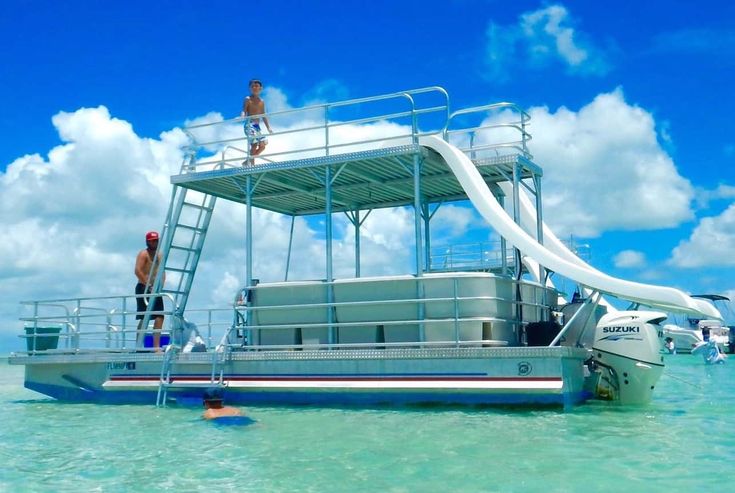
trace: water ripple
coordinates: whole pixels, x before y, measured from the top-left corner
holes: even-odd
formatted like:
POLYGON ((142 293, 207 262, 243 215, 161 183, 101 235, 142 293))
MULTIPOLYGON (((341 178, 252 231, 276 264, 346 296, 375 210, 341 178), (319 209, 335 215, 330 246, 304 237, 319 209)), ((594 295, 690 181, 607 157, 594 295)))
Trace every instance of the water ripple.
POLYGON ((550 410, 508 410, 457 408, 320 409, 307 407, 255 407, 246 411, 258 422, 250 427, 215 427, 201 420, 199 408, 156 409, 152 406, 104 406, 57 403, 21 388, 22 369, 0 364, 0 491, 106 492, 161 491, 350 492, 538 492, 637 491, 656 492, 721 490, 722 485, 714 472, 735 460, 735 435, 732 424, 735 397, 728 387, 735 376, 735 364, 706 369, 698 358, 679 356, 669 359, 666 373, 660 382, 655 402, 648 406, 623 408, 609 403, 593 402, 567 413, 550 410))

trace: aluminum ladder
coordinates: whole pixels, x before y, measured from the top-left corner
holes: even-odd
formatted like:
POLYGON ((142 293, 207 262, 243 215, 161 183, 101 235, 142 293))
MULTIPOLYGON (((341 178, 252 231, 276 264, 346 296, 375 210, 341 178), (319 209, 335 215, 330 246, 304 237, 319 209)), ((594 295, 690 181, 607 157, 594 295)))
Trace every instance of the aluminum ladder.
MULTIPOLYGON (((175 344, 170 344, 166 349, 161 369, 158 392, 156 399, 156 407, 165 407, 168 400, 168 390, 172 388, 185 389, 185 388, 202 389, 214 387, 224 388, 226 385, 224 378, 225 363, 227 362, 230 352, 230 348, 229 344, 221 344, 212 353, 211 373, 209 381, 186 382, 177 382, 171 379, 172 368, 178 360, 181 347, 175 344)), ((231 329, 229 329, 223 338, 225 342, 231 329)), ((185 380, 185 375, 180 379, 185 380)))
MULTIPOLYGON (((184 312, 216 202, 216 197, 174 185, 171 198, 162 233, 159 248, 160 255, 155 256, 151 270, 157 274, 152 286, 152 292, 170 296, 173 301, 173 315, 183 317, 184 312)), ((182 174, 195 167, 195 155, 191 154, 184 159, 181 170, 182 174)), ((146 330, 152 316, 150 312, 153 304, 149 304, 143 319, 142 329, 146 330)))

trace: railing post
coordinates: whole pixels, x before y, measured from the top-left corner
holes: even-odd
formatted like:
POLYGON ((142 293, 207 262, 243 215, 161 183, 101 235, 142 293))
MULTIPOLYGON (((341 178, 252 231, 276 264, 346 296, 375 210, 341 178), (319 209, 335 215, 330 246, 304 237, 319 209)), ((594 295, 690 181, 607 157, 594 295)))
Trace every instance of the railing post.
MULTIPOLYGON (((246 160, 247 166, 251 166, 251 146, 249 140, 248 142, 248 137, 247 130, 249 126, 250 122, 250 117, 246 116, 243 123, 245 130, 245 134, 246 160)), ((252 163, 254 165, 254 159, 252 163)))
POLYGON ((333 324, 334 318, 334 308, 332 304, 334 300, 334 294, 332 282, 333 280, 333 272, 332 243, 333 239, 332 210, 332 173, 331 166, 325 166, 325 218, 326 240, 326 272, 327 290, 328 314, 327 312, 328 328, 328 340, 330 345, 336 343, 336 332, 333 324))
MULTIPOLYGON (((416 270, 417 284, 417 298, 422 299, 424 291, 423 285, 420 279, 423 277, 424 264, 423 255, 421 215, 422 206, 421 187, 421 158, 417 152, 414 152, 413 161, 414 187, 414 215, 415 237, 416 270)), ((419 328, 419 336, 420 342, 424 342, 425 338, 425 324, 420 321, 419 328)), ((423 303, 419 303, 418 310, 418 319, 423 320, 425 312, 425 307, 423 303)))
POLYGON ((355 277, 357 278, 361 277, 361 253, 360 230, 361 225, 360 218, 360 209, 355 209, 353 215, 354 223, 353 221, 355 240, 355 277))
POLYGON ((329 119, 328 115, 329 107, 326 103, 324 106, 325 140, 325 152, 326 156, 330 156, 329 141, 329 119))
POLYGON ((106 316, 107 320, 106 329, 106 348, 110 349, 111 338, 112 318, 112 314, 115 310, 113 308, 106 316))
POLYGON ((287 258, 285 272, 284 281, 288 281, 288 277, 289 273, 291 257, 293 238, 294 230, 295 214, 291 218, 290 231, 288 248, 287 253, 287 258))
POLYGON ((79 334, 81 330, 81 300, 77 299, 76 318, 76 331, 73 343, 73 349, 79 349, 79 334))
POLYGON ((453 279, 453 286, 454 308, 454 318, 455 340, 455 347, 459 347, 460 343, 459 313, 458 286, 458 280, 455 276, 453 279))
POLYGON ((126 349, 126 342, 127 320, 127 298, 122 296, 122 349, 126 349))
MULTIPOLYGON (((37 342, 37 338, 38 318, 38 302, 34 300, 34 314, 33 335, 32 342, 31 346, 34 354, 37 346, 36 340, 37 342)), ((68 343, 68 335, 67 337, 67 345, 68 343)))
POLYGON ((429 210, 429 204, 424 202, 423 207, 422 214, 424 221, 424 235, 425 243, 424 247, 425 251, 425 271, 431 271, 431 255, 430 222, 432 216, 429 210))
POLYGON ((207 348, 211 350, 212 344, 212 309, 208 310, 208 320, 207 325, 208 329, 207 334, 207 348))
POLYGON ((252 217, 252 197, 253 193, 252 180, 252 175, 248 174, 246 177, 246 240, 246 286, 251 289, 253 282, 253 243, 252 234, 253 230, 252 217))

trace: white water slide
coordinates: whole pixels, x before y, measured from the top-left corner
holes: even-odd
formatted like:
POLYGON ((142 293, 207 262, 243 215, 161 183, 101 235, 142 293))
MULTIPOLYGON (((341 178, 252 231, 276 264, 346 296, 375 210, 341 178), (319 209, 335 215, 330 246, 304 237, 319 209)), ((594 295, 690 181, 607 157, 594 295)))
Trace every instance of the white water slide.
MULTIPOLYGON (((472 161, 460 150, 435 135, 421 138, 420 144, 438 152, 444 159, 477 210, 496 231, 524 254, 548 268, 588 288, 617 297, 668 311, 685 312, 700 317, 722 320, 722 316, 714 306, 703 300, 698 300, 675 288, 645 284, 615 278, 599 271, 590 266, 573 254, 553 233, 544 223, 543 232, 546 245, 541 245, 509 216, 493 195, 472 161)), ((535 230, 535 210, 527 197, 520 195, 522 221, 529 230, 535 230)))

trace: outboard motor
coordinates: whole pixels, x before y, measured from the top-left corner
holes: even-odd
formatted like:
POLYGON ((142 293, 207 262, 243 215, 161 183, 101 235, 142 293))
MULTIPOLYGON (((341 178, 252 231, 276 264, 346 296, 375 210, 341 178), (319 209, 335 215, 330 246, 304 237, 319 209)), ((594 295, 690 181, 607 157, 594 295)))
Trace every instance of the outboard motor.
POLYGON ((655 386, 663 371, 663 357, 659 354, 662 347, 663 329, 659 324, 666 319, 666 315, 660 312, 646 311, 621 311, 603 316, 596 328, 593 346, 593 370, 599 374, 596 386, 595 393, 599 398, 619 401, 623 404, 642 404, 650 401, 655 386))

